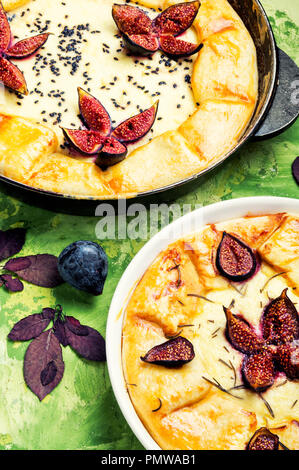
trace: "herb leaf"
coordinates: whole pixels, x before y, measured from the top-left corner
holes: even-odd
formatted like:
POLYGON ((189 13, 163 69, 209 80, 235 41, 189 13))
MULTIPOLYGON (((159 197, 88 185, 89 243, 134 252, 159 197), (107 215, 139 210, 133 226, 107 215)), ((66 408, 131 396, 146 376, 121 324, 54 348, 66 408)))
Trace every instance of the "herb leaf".
POLYGON ((24 362, 24 376, 26 384, 39 399, 41 401, 59 384, 63 376, 64 370, 64 362, 63 362, 61 346, 52 329, 51 329, 44 332, 38 337, 31 342, 26 352, 24 362), (54 363, 50 365, 51 361, 54 363))
POLYGON ((65 323, 60 320, 60 318, 58 318, 54 323, 54 333, 59 342, 65 347, 69 345, 68 339, 66 335, 65 323))
POLYGON ((15 273, 22 279, 38 286, 52 288, 58 286, 64 282, 59 274, 57 266, 57 257, 49 254, 40 254, 34 255, 12 259, 7 262, 4 267, 7 270, 15 273))
POLYGON ((89 334, 88 327, 84 325, 80 325, 82 324, 75 318, 71 316, 67 316, 66 318, 67 326, 72 333, 79 336, 86 336, 89 334))
POLYGON ((14 255, 20 252, 25 242, 26 230, 22 228, 15 228, 17 229, 12 229, 5 231, 0 231, 0 259, 1 261, 14 255))
POLYGON ((68 342, 72 349, 85 359, 102 362, 106 360, 105 341, 101 334, 92 328, 87 326, 84 327, 88 330, 88 334, 84 336, 80 336, 75 334, 69 327, 68 316, 65 326, 66 326, 66 335, 68 342))
POLYGON ((10 274, 3 274, 2 276, 1 274, 1 279, 3 282, 7 290, 11 291, 12 292, 19 292, 23 291, 24 287, 23 283, 17 278, 13 278, 10 274))
POLYGON ((13 341, 26 341, 35 338, 41 334, 49 324, 51 320, 51 310, 54 314, 54 309, 45 309, 39 314, 34 314, 26 317, 15 324, 8 336, 9 339, 13 341))

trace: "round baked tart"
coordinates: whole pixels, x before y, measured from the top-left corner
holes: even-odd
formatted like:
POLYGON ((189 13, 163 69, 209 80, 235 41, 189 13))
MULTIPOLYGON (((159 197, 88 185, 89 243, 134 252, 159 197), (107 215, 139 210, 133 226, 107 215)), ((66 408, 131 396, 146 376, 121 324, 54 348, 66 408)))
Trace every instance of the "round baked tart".
POLYGON ((299 319, 298 315, 299 287, 299 216, 290 212, 245 217, 205 226, 197 232, 184 237, 169 245, 152 263, 132 293, 125 311, 122 336, 122 362, 127 389, 134 407, 147 430, 162 449, 221 450, 299 450, 299 409, 298 405, 299 351, 299 319))
POLYGON ((117 6, 110 0, 70 0, 58 1, 36 0, 26 1, 9 0, 2 3, 7 12, 11 36, 9 41, 5 40, 3 14, 1 25, 1 62, 0 73, 5 84, 0 107, 0 171, 5 177, 32 187, 61 194, 82 197, 107 198, 130 197, 142 192, 163 187, 198 173, 219 160, 234 146, 249 124, 256 105, 258 94, 258 77, 256 51, 253 41, 241 19, 226 0, 207 0, 186 2, 155 0, 138 1, 138 8, 149 20, 147 34, 141 34, 147 52, 152 46, 152 53, 141 57, 142 47, 132 52, 132 45, 140 44, 139 30, 128 31, 128 22, 121 22, 115 13, 121 7, 137 8, 134 3, 119 0, 117 6), (98 121, 101 132, 110 118, 109 139, 119 124, 146 110, 155 110, 154 119, 142 123, 144 130, 131 138, 127 150, 123 141, 109 145, 119 158, 102 160, 103 150, 96 127, 96 134, 90 122, 82 124, 82 107, 78 106, 78 89, 93 97, 102 107, 102 121, 98 121), (169 8, 179 8, 182 2, 184 7, 183 14, 165 12, 169 8), (175 23, 180 25, 176 31, 167 28, 175 23), (34 43, 27 38, 39 36, 34 43), (29 57, 24 60, 24 48, 29 57), (70 140, 78 146, 76 151, 70 140), (94 158, 98 151, 100 158, 94 158))

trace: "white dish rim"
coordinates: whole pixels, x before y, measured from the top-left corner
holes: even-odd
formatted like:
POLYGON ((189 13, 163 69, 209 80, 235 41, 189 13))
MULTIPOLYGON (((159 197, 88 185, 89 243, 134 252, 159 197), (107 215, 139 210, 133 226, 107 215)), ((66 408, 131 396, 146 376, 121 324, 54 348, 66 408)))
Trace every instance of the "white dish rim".
POLYGON ((110 306, 107 322, 106 333, 106 345, 108 372, 116 400, 129 426, 137 438, 146 450, 161 450, 138 416, 130 399, 124 377, 121 358, 122 338, 122 327, 125 307, 134 288, 157 255, 171 243, 182 236, 197 230, 206 225, 249 215, 258 215, 283 212, 299 213, 299 200, 292 198, 268 196, 257 196, 228 200, 215 203, 195 210, 178 219, 164 228, 146 243, 142 249, 135 256, 123 274, 114 293, 110 306))

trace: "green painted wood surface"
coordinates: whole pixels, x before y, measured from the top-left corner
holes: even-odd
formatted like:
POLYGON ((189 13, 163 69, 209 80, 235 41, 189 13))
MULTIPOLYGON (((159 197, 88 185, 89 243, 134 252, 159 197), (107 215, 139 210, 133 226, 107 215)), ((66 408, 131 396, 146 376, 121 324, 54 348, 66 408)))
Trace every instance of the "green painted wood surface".
MULTIPOLYGON (((0 394, 0 449, 138 449, 142 448, 127 425, 115 401, 109 380, 106 365, 81 360, 68 348, 63 351, 66 367, 62 383, 41 403, 24 384, 22 368, 23 357, 28 343, 14 344, 6 340, 7 333, 16 321, 29 314, 38 312, 44 307, 62 304, 67 314, 77 316, 82 322, 94 327, 104 334, 109 304, 116 286, 125 268, 144 243, 144 241, 123 240, 119 241, 105 241, 103 245, 110 259, 110 270, 103 297, 95 298, 64 285, 52 291, 27 284, 23 293, 9 294, 2 288, 0 292, 0 394)), ((291 163, 299 153, 299 120, 294 126, 282 135, 265 142, 249 143, 237 154, 205 179, 194 192, 188 194, 176 202, 205 205, 222 200, 246 196, 265 195, 285 196, 298 198, 299 190, 291 175, 291 163)), ((49 252, 57 255, 70 242, 80 239, 96 240, 95 229, 97 220, 93 217, 81 217, 61 215, 28 206, 5 194, 0 186, 0 229, 23 226, 28 228, 27 242, 21 254, 49 252)), ((264 0, 263 2, 272 23, 278 44, 299 64, 298 38, 299 34, 299 0, 264 0)))

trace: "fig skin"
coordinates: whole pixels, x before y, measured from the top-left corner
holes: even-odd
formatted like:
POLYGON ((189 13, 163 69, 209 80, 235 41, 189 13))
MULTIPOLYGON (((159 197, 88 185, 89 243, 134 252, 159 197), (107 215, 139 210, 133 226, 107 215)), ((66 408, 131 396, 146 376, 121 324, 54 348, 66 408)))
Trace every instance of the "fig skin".
POLYGON ((104 145, 100 153, 94 162, 100 167, 105 167, 112 166, 122 161, 126 158, 127 152, 127 147, 116 139, 112 137, 108 137, 105 141, 104 145))
POLYGON ((147 134, 152 127, 155 121, 159 104, 159 100, 153 106, 142 112, 128 119, 115 128, 111 135, 119 141, 126 144, 136 142, 147 134))
POLYGON ((270 432, 267 428, 264 427, 257 430, 250 440, 247 446, 246 450, 278 450, 279 448, 279 440, 278 436, 270 432))
POLYGON ((123 38, 128 49, 135 55, 146 56, 150 56, 156 52, 159 48, 159 42, 157 38, 153 36, 147 35, 129 35, 123 34, 123 38))
POLYGON ((4 9, 1 0, 0 3, 0 52, 5 52, 8 48, 11 42, 11 31, 9 23, 4 9))
POLYGON ((250 354, 255 353, 261 351, 265 344, 263 340, 258 336, 247 322, 233 314, 230 309, 223 307, 227 322, 226 327, 226 335, 228 340, 234 348, 241 352, 245 354, 250 354))
POLYGON ((82 117, 87 127, 93 130, 99 132, 103 136, 108 136, 111 132, 111 121, 110 117, 108 113, 102 104, 96 98, 86 91, 79 87, 78 88, 78 95, 79 109, 82 117))
POLYGON ((285 288, 279 297, 273 300, 265 309, 262 320, 262 330, 264 339, 269 343, 277 345, 282 344, 290 343, 299 338, 299 317, 295 306, 287 295, 288 288, 285 288))
POLYGON ((188 340, 181 336, 179 336, 154 347, 146 353, 144 357, 139 358, 144 362, 152 364, 159 365, 170 368, 179 368, 193 360, 195 356, 194 349, 192 343, 188 340))
POLYGON ((242 372, 244 383, 256 392, 260 393, 264 391, 273 385, 275 378, 275 371, 272 352, 265 349, 260 352, 256 353, 244 358, 242 366, 242 372))
POLYGON ((279 370, 283 371, 290 380, 299 379, 299 344, 297 340, 294 343, 283 345, 278 346, 275 356, 276 363, 279 370))
POLYGON ((197 53, 203 48, 203 44, 199 44, 199 45, 184 41, 177 39, 173 36, 169 35, 164 35, 160 37, 160 49, 171 58, 178 59, 184 57, 188 57, 197 53))
POLYGON ((196 17, 201 4, 199 0, 186 3, 180 3, 173 5, 169 7, 161 13, 154 19, 152 24, 153 28, 159 35, 164 34, 170 34, 174 36, 182 35, 187 29, 191 27, 196 17))
POLYGON ((40 34, 20 41, 15 44, 9 48, 6 52, 6 56, 10 58, 24 58, 28 57, 33 54, 45 44, 49 37, 51 33, 43 33, 45 34, 40 34))
POLYGON ((27 95, 28 91, 25 78, 23 74, 16 65, 13 64, 3 56, 0 56, 0 81, 7 87, 21 94, 27 95))
POLYGON ((62 128, 64 134, 67 140, 79 151, 87 155, 94 155, 100 152, 103 147, 104 143, 104 139, 99 133, 95 131, 81 130, 77 130, 62 128))
POLYGON ((241 282, 247 280, 253 276, 256 270, 257 264, 256 256, 248 246, 236 237, 224 231, 223 234, 222 239, 218 247, 216 257, 216 266, 220 274, 231 281, 236 282, 241 282))

